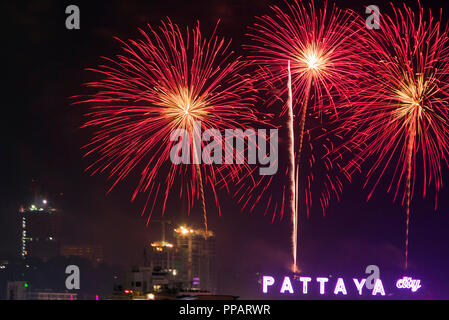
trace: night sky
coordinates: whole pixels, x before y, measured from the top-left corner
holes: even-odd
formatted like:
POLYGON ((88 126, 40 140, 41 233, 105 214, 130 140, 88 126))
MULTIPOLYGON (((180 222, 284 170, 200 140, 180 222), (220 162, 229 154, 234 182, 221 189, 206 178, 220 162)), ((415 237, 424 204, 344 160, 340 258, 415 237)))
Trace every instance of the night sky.
MULTIPOLYGON (((3 79, 2 102, 3 125, 1 156, 2 181, 0 185, 0 253, 12 248, 11 224, 21 204, 27 205, 32 201, 31 182, 35 179, 48 199, 66 215, 65 237, 75 243, 98 243, 104 245, 106 262, 124 267, 143 263, 143 244, 160 237, 160 224, 152 221, 147 228, 145 218, 140 217, 143 197, 131 204, 130 199, 136 181, 132 179, 119 184, 109 195, 104 194, 110 185, 102 175, 91 176, 83 171, 90 164, 83 156, 82 146, 87 143, 92 133, 89 129, 80 129, 87 105, 72 106, 70 96, 87 92, 81 84, 93 80, 94 75, 84 69, 100 64, 102 56, 112 56, 120 52, 120 47, 114 36, 126 40, 140 37, 137 29, 148 23, 157 28, 161 19, 167 16, 175 23, 183 27, 194 25, 199 19, 202 30, 210 31, 220 18, 219 34, 232 38, 234 50, 242 54, 241 46, 247 26, 254 22, 254 16, 268 12, 269 0, 204 0, 181 1, 177 0, 117 1, 43 1, 9 1, 0 5, 4 20, 2 50, 7 55, 2 60, 3 79), (65 8, 72 3, 78 5, 81 12, 81 30, 65 29, 65 8)), ((300 221, 300 264, 305 273, 320 274, 362 275, 366 265, 375 264, 381 268, 381 274, 402 275, 405 226, 405 210, 397 203, 393 203, 393 195, 386 193, 386 186, 381 184, 372 199, 366 203, 367 190, 362 190, 363 176, 356 176, 352 184, 346 185, 340 202, 333 201, 325 216, 316 207, 308 220, 303 214, 300 221)), ((288 216, 271 222, 271 217, 258 210, 252 213, 241 212, 234 200, 222 192, 220 196, 222 207, 221 218, 213 206, 209 208, 210 229, 216 232, 219 286, 222 292, 255 299, 261 296, 256 273, 285 274, 291 261, 290 246, 290 223, 288 216)), ((418 189, 412 204, 409 256, 409 274, 417 275, 432 285, 428 296, 449 298, 449 186, 449 172, 443 168, 445 186, 438 195, 438 209, 434 211, 433 194, 422 200, 418 189)), ((201 226, 201 208, 197 205, 188 218, 183 204, 173 196, 164 218, 177 222, 185 222, 201 226)), ((336 1, 341 8, 351 8, 363 15, 364 5, 375 4, 388 12, 388 3, 384 1, 336 1)), ((437 12, 442 5, 424 1, 422 5, 437 12)), ((449 5, 445 5, 443 17, 449 16, 449 5)), ((153 218, 160 219, 160 210, 155 210, 153 218)))

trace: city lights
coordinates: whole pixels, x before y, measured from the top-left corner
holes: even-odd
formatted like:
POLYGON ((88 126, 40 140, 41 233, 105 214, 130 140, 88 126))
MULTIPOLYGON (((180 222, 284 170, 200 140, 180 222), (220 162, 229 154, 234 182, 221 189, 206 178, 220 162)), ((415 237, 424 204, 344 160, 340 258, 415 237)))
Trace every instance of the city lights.
POLYGON ((155 295, 151 293, 149 294, 147 294, 147 299, 150 300, 154 300, 155 299, 155 295))
MULTIPOLYGON (((182 236, 204 236, 205 234, 205 230, 201 229, 194 229, 184 225, 182 225, 177 228, 174 229, 174 232, 181 235, 182 236)), ((206 237, 210 237, 214 236, 214 233, 212 231, 208 230, 206 235, 208 236, 206 237)))

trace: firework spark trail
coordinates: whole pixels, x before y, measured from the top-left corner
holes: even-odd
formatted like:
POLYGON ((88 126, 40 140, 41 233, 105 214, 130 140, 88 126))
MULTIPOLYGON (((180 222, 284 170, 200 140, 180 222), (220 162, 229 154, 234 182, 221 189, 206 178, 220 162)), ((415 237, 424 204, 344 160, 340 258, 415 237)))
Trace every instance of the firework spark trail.
POLYGON ((292 148, 291 153, 291 158, 292 170, 291 174, 293 178, 290 182, 293 196, 292 213, 292 221, 293 253, 294 261, 293 268, 294 272, 298 271, 297 261, 298 253, 298 242, 299 236, 298 232, 299 228, 299 208, 297 195, 299 194, 299 184, 302 148, 304 139, 304 131, 305 127, 308 103, 312 78, 308 79, 305 90, 306 93, 304 97, 303 106, 301 114, 299 136, 299 143, 297 161, 295 159, 295 155, 294 146, 295 148, 294 129, 293 104, 293 100, 291 82, 291 76, 290 61, 288 61, 288 107, 290 123, 290 131, 292 148))
MULTIPOLYGON (((198 182, 200 195, 201 199, 201 203, 203 214, 203 220, 205 232, 204 234, 206 239, 208 235, 208 233, 207 212, 206 207, 206 203, 204 193, 204 188, 202 175, 201 170, 199 163, 200 163, 200 159, 198 159, 198 151, 200 152, 197 145, 195 144, 196 138, 192 139, 193 155, 193 162, 195 166, 197 177, 198 175, 198 182)), ((189 127, 190 136, 192 137, 196 136, 200 137, 200 132, 197 131, 199 130, 192 130, 192 126, 189 127)))
POLYGON ((206 203, 204 194, 204 190, 203 181, 200 168, 199 165, 196 165, 197 170, 199 178, 199 184, 201 199, 202 208, 203 212, 203 220, 205 231, 205 236, 207 239, 208 233, 208 225, 207 218, 206 203))
MULTIPOLYGON (((301 160, 302 148, 303 150, 304 133, 306 120, 308 105, 312 78, 309 78, 306 85, 304 98, 301 118, 300 122, 299 139, 298 155, 297 157, 295 175, 296 173, 295 182, 295 190, 296 188, 295 195, 299 194, 300 174, 301 160)), ((296 217, 295 222, 295 231, 297 235, 296 237, 298 240, 299 234, 298 236, 299 213, 299 206, 298 199, 296 196, 295 203, 295 213, 296 217)), ((295 266, 296 270, 297 268, 296 264, 295 266)))
POLYGON ((293 271, 296 272, 297 270, 297 261, 298 231, 297 196, 297 189, 296 191, 297 184, 295 180, 295 150, 294 127, 293 100, 291 82, 291 65, 289 59, 288 64, 288 80, 287 84, 288 88, 288 111, 289 125, 290 147, 290 177, 291 199, 291 204, 290 202, 292 213, 291 212, 292 220, 292 244, 293 266, 293 271))
POLYGON ((407 196, 406 203, 406 226, 405 247, 405 269, 409 268, 408 267, 408 255, 409 233, 410 214, 411 194, 411 189, 412 167, 412 162, 414 146, 415 136, 415 130, 411 130, 411 133, 409 137, 409 141, 407 149, 408 156, 407 157, 407 171, 406 190, 407 196))
POLYGON ((416 134, 417 128, 417 117, 419 117, 420 109, 418 108, 411 114, 411 118, 408 125, 408 137, 406 161, 407 161, 406 194, 406 222, 405 245, 405 269, 408 269, 409 237, 410 213, 411 208, 412 186, 411 187, 412 179, 412 168, 414 155, 416 134))
MULTIPOLYGON (((87 157, 94 157, 93 163, 85 170, 92 174, 108 172, 108 179, 113 179, 109 192, 120 182, 129 179, 134 179, 135 173, 141 175, 131 197, 133 202, 139 193, 146 193, 146 201, 141 214, 148 213, 148 223, 155 208, 160 208, 164 215, 169 195, 178 188, 178 197, 187 199, 188 214, 200 197, 206 229, 207 223, 205 183, 213 195, 219 214, 221 214, 216 187, 218 181, 224 181, 223 176, 234 178, 246 167, 232 164, 199 163, 198 156, 193 152, 193 164, 174 164, 171 160, 171 150, 179 151, 184 143, 188 150, 195 150, 201 146, 193 139, 172 141, 170 135, 179 129, 192 133, 192 127, 195 121, 201 122, 201 129, 217 129, 221 132, 228 129, 259 123, 253 108, 255 87, 244 72, 248 63, 230 52, 230 42, 217 36, 215 28, 210 38, 203 38, 198 25, 182 33, 179 27, 168 20, 156 30, 148 26, 149 32, 140 30, 143 38, 139 40, 120 41, 123 51, 114 58, 104 58, 106 62, 95 69, 88 69, 102 76, 101 80, 85 84, 95 92, 89 95, 73 97, 78 100, 73 104, 86 103, 90 107, 84 127, 92 127, 95 131, 90 143, 85 146, 87 157), (155 206, 160 200, 161 206, 155 206)), ((202 140, 198 143, 204 148, 202 140)), ((192 161, 190 152, 188 158, 192 161)))
MULTIPOLYGON (((351 173, 355 170, 359 171, 367 160, 373 160, 368 167, 364 187, 371 184, 367 200, 371 198, 380 181, 388 176, 392 177, 386 189, 389 193, 394 188, 393 201, 400 197, 406 211, 405 242, 405 268, 409 267, 409 235, 411 204, 417 179, 416 174, 418 168, 422 167, 422 194, 424 198, 430 187, 435 191, 435 210, 437 205, 436 197, 443 184, 441 171, 444 163, 448 165, 447 155, 449 151, 449 37, 448 25, 442 26, 440 20, 434 18, 429 9, 427 18, 420 4, 417 14, 405 5, 400 9, 392 6, 393 15, 381 15, 384 22, 381 33, 366 31, 360 39, 360 48, 353 48, 361 53, 360 60, 365 66, 364 75, 360 82, 362 90, 358 92, 357 108, 352 108, 353 114, 348 116, 346 129, 352 127, 351 137, 344 147, 356 157, 343 170, 351 173)), ((358 22, 364 25, 364 19, 360 17, 358 22)))

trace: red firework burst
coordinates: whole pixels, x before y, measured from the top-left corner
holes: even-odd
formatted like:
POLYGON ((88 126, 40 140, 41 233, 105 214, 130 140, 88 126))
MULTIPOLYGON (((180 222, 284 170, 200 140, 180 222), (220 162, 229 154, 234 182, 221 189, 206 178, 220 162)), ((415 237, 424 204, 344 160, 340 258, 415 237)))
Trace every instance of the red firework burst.
MULTIPOLYGON (((286 95, 288 90, 287 85, 289 75, 287 71, 287 64, 291 63, 291 83, 293 99, 303 102, 313 96, 314 102, 311 106, 319 111, 325 111, 332 107, 336 98, 349 98, 348 93, 354 89, 355 81, 360 72, 360 66, 357 53, 353 49, 353 43, 357 38, 360 27, 353 12, 348 10, 341 10, 334 6, 330 9, 325 1, 323 9, 317 10, 312 1, 306 6, 300 1, 295 0, 292 4, 286 1, 286 11, 277 6, 272 6, 272 15, 257 16, 257 21, 248 34, 253 43, 245 46, 252 54, 248 57, 265 69, 262 78, 264 83, 279 90, 276 98, 280 95, 286 95), (321 103, 323 98, 329 101, 321 103)), ((302 108, 302 103, 295 103, 293 108, 298 109, 302 108)))
MULTIPOLYGON (((358 41, 361 26, 357 22, 356 16, 352 11, 339 9, 333 6, 330 10, 325 2, 323 8, 318 11, 312 1, 307 5, 300 1, 286 2, 286 11, 277 6, 272 6, 272 15, 265 15, 258 18, 249 35, 252 43, 245 46, 251 53, 250 58, 262 68, 257 75, 261 87, 267 88, 272 98, 269 105, 275 101, 281 101, 284 105, 282 113, 289 112, 290 139, 292 164, 296 162, 296 169, 293 164, 286 174, 293 175, 291 185, 297 184, 299 171, 315 165, 317 159, 323 160, 320 155, 314 156, 315 150, 333 148, 334 141, 322 140, 322 132, 318 133, 317 129, 328 131, 327 124, 323 126, 324 118, 329 121, 338 115, 338 109, 345 108, 356 90, 361 70, 358 53, 354 49, 354 42, 358 41), (304 164, 300 161, 307 146, 309 158, 304 164), (311 130, 318 134, 320 138, 310 136, 311 130), (314 123, 306 129, 306 121, 314 123)), ((328 207, 331 194, 338 196, 341 191, 341 180, 337 176, 335 184, 328 173, 321 174, 326 180, 320 201, 323 211, 328 207)), ((306 178, 304 191, 307 216, 312 202, 311 190, 313 181, 317 182, 311 171, 306 178)), ((291 191, 295 207, 298 203, 298 189, 291 191)), ((325 159, 323 167, 332 172, 333 164, 325 159)))
MULTIPOLYGON (((106 172, 113 181, 109 191, 136 170, 141 176, 133 194, 132 201, 140 193, 148 193, 142 216, 148 209, 150 218, 158 198, 162 199, 162 215, 165 209, 168 196, 176 188, 180 197, 187 196, 189 212, 195 201, 200 199, 207 229, 204 185, 208 185, 220 211, 215 186, 218 180, 223 180, 223 176, 233 176, 238 170, 234 165, 192 165, 184 164, 174 165, 170 160, 170 151, 179 142, 170 140, 171 132, 182 128, 193 136, 189 141, 190 151, 196 149, 194 135, 200 134, 199 130, 212 128, 220 130, 241 126, 255 119, 252 107, 252 85, 242 74, 246 64, 229 50, 230 42, 215 35, 216 29, 208 40, 202 36, 198 25, 192 30, 187 29, 184 35, 177 25, 168 20, 158 30, 140 31, 143 36, 141 40, 120 41, 124 52, 113 59, 104 58, 107 63, 91 70, 104 77, 99 81, 87 83, 87 87, 95 89, 95 93, 83 97, 79 103, 87 103, 91 106, 84 127, 93 127, 96 131, 90 143, 84 147, 88 149, 87 155, 95 155, 95 159, 88 169, 91 173, 106 172), (194 121, 201 121, 201 127, 195 129, 194 121), (223 166, 229 171, 223 174, 223 166)), ((198 162, 193 151, 191 164, 198 162)))
MULTIPOLYGON (((351 11, 338 9, 334 6, 329 10, 326 2, 321 10, 316 10, 314 3, 310 1, 307 6, 296 0, 292 3, 286 2, 286 11, 277 6, 272 6, 272 15, 265 15, 259 18, 249 34, 252 44, 246 46, 252 53, 251 58, 263 68, 262 83, 270 88, 276 88, 277 93, 274 100, 278 100, 280 96, 288 96, 283 112, 288 112, 290 137, 290 167, 287 172, 290 178, 290 192, 291 196, 289 201, 292 213, 293 233, 292 231, 294 270, 296 270, 296 261, 299 201, 299 192, 304 189, 307 216, 312 202, 311 190, 314 178, 313 173, 305 174, 304 188, 300 188, 300 174, 307 166, 314 167, 315 160, 313 152, 319 148, 311 146, 308 161, 301 160, 304 147, 304 137, 311 132, 305 128, 308 119, 316 117, 321 121, 330 114, 336 115, 342 101, 348 101, 357 86, 357 78, 361 72, 357 53, 353 49, 353 44, 360 32, 356 17, 351 11), (295 109, 299 115, 299 121, 295 121, 295 109), (295 132, 295 124, 299 124, 299 130, 295 132)), ((325 172, 322 176, 327 178, 325 183, 320 202, 323 210, 328 206, 331 193, 339 194, 341 190, 340 180, 334 184, 325 172)), ((323 167, 329 172, 333 163, 324 161, 323 167)))
POLYGON ((366 185, 372 183, 369 199, 381 180, 390 177, 389 191, 394 189, 394 199, 401 196, 401 202, 406 205, 406 240, 405 265, 407 269, 410 203, 412 199, 416 182, 416 174, 422 165, 423 185, 423 198, 426 194, 427 188, 431 186, 438 192, 443 184, 441 172, 442 164, 447 162, 447 154, 449 150, 449 70, 448 27, 441 27, 441 22, 432 16, 431 11, 427 17, 420 5, 416 15, 409 7, 405 6, 402 10, 392 6, 392 15, 381 15, 381 31, 366 30, 360 40, 360 52, 365 71, 356 108, 347 122, 347 128, 353 127, 354 132, 350 142, 345 146, 357 155, 346 169, 351 171, 359 168, 362 163, 369 161, 366 185), (402 187, 404 191, 400 196, 402 187))

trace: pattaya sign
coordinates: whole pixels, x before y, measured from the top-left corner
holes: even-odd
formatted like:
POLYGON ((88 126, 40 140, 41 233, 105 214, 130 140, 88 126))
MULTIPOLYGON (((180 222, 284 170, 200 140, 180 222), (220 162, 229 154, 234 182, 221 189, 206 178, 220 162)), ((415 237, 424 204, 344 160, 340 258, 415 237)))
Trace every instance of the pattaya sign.
MULTIPOLYGON (((262 290, 264 294, 273 293, 277 291, 282 294, 301 294, 306 295, 310 293, 310 291, 318 289, 319 294, 323 295, 331 293, 336 296, 341 295, 343 296, 348 294, 348 290, 355 292, 360 296, 367 293, 373 296, 384 296, 386 295, 383 282, 380 278, 375 279, 373 289, 367 289, 365 278, 361 279, 354 278, 350 279, 336 278, 336 280, 325 277, 315 277, 315 278, 304 276, 294 277, 296 278, 292 280, 288 275, 280 279, 276 279, 272 276, 267 275, 262 277, 262 290)), ((412 292, 416 292, 421 287, 420 280, 409 278, 411 277, 404 277, 397 280, 396 287, 402 289, 402 288, 411 289, 412 292)))

